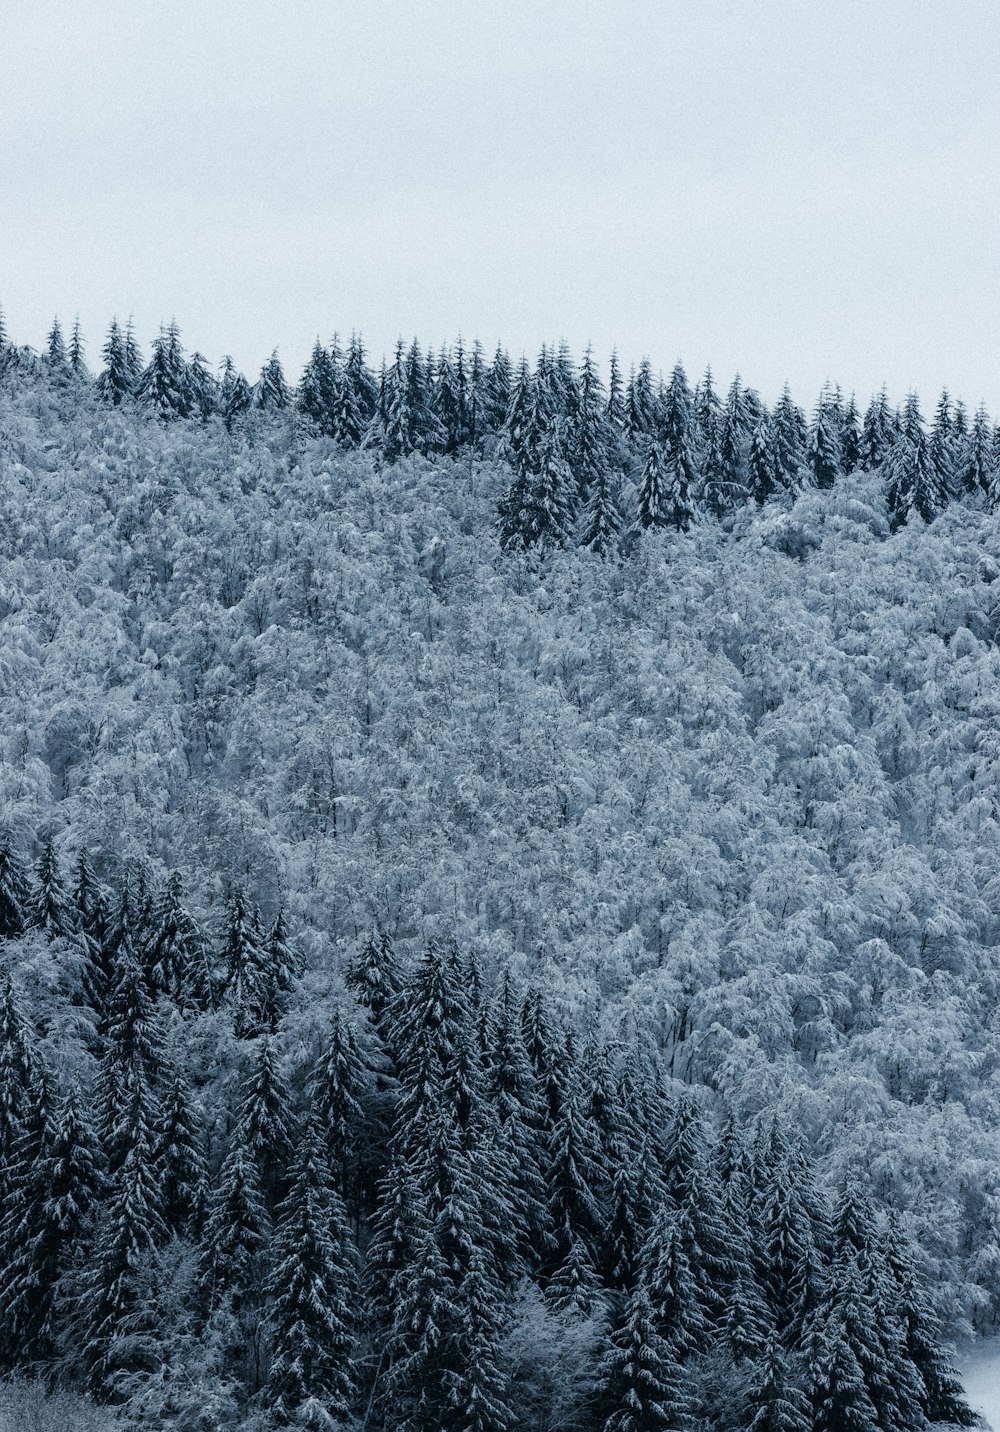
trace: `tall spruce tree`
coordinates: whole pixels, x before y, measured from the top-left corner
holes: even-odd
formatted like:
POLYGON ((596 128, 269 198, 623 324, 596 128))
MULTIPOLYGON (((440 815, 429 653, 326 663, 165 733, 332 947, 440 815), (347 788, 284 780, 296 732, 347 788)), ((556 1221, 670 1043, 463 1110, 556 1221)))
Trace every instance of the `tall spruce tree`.
POLYGON ((290 1421, 298 1419, 310 1404, 318 1405, 329 1418, 341 1424, 349 1417, 354 1391, 352 1352, 356 1310, 357 1267, 343 1203, 328 1182, 321 1140, 315 1129, 306 1131, 291 1172, 289 1192, 278 1210, 267 1286, 272 1299, 267 1316, 272 1341, 267 1400, 290 1421))

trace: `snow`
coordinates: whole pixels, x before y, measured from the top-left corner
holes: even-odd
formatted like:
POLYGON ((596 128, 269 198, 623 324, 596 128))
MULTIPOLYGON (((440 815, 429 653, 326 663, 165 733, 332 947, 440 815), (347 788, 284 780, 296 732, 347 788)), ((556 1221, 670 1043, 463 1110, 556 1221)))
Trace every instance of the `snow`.
POLYGON ((988 1426, 1000 1432, 1000 1337, 979 1342, 958 1361, 970 1405, 985 1418, 988 1426))

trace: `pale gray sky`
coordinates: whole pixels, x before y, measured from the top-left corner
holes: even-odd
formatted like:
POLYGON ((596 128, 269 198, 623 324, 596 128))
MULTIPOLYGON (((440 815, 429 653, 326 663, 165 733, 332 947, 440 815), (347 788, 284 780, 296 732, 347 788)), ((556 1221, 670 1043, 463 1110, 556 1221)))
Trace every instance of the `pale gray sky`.
POLYGON ((647 354, 665 370, 680 356, 694 376, 710 361, 721 383, 738 370, 771 399, 786 377, 808 407, 828 375, 864 398, 884 381, 897 398, 915 384, 928 410, 941 386, 1000 415, 1000 80, 1000 7, 992 0, 689 0, 451 3, 319 0, 3 0, 0 22, 0 296, 14 337, 40 346, 55 311, 67 327, 78 310, 94 360, 109 316, 133 313, 144 344, 174 314, 187 344, 217 360, 227 349, 252 376, 275 344, 295 377, 315 335, 361 328, 375 360, 401 335, 439 342, 460 332, 533 355, 543 340, 567 337, 577 354, 589 339, 603 360, 615 343, 626 364, 647 354))

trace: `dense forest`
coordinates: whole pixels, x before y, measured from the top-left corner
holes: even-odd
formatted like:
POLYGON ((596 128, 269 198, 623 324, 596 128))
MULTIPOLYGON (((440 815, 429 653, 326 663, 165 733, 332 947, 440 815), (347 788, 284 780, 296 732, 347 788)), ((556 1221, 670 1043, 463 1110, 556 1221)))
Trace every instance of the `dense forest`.
POLYGON ((187 1429, 360 1428, 424 1432, 920 1432, 930 1423, 971 1424, 948 1346, 1000 1321, 1000 525, 1000 442, 989 418, 941 395, 928 428, 914 394, 897 410, 882 392, 863 410, 830 386, 807 417, 787 390, 771 408, 750 387, 609 366, 548 346, 531 366, 473 344, 426 354, 415 341, 373 372, 360 339, 317 345, 296 388, 274 354, 252 385, 227 359, 216 377, 171 323, 142 355, 130 326, 111 325, 94 378, 77 324, 39 354, 10 342, 0 322, 0 1353, 10 1401, 50 1398, 62 1425, 187 1429))

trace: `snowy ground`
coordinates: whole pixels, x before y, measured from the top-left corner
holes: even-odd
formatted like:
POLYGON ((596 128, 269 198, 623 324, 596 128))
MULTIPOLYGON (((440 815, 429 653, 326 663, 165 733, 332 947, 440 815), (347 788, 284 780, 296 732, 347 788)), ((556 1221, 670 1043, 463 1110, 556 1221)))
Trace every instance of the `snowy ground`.
POLYGON ((994 1432, 1000 1432, 1000 1339, 989 1339, 977 1344, 958 1360, 968 1398, 972 1407, 983 1415, 994 1432))

